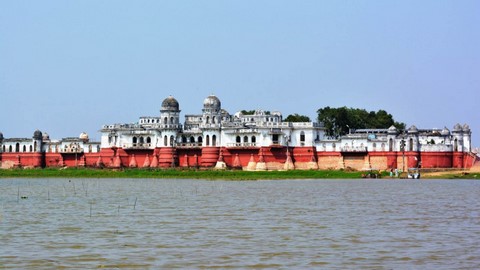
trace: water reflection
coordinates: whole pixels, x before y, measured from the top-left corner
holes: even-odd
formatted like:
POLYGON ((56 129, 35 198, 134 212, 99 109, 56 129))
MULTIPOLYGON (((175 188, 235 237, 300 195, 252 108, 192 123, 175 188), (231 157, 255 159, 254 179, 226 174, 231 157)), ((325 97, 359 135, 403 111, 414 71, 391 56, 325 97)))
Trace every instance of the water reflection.
POLYGON ((184 180, 127 179, 1 179, 0 184, 0 261, 3 268, 55 268, 66 267, 89 268, 245 268, 263 269, 320 268, 354 269, 469 268, 474 269, 480 267, 480 201, 480 181, 457 181, 325 180, 253 181, 249 182, 184 180))

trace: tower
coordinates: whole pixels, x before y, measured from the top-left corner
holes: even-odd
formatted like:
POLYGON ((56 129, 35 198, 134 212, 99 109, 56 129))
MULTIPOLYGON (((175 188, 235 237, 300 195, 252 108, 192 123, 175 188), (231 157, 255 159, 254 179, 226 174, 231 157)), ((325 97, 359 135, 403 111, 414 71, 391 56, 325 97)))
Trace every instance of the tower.
POLYGON ((454 127, 452 132, 453 136, 453 151, 456 152, 463 152, 463 140, 464 138, 463 129, 461 125, 457 123, 454 127))
POLYGON ((463 126, 463 151, 466 152, 471 152, 471 131, 469 127, 469 125, 465 124, 463 126))

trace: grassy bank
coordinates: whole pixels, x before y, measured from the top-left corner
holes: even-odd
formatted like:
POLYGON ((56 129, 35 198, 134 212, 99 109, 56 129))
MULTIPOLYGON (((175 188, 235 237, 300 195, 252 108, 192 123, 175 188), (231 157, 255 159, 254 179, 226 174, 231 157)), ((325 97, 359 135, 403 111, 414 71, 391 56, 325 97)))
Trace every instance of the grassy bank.
POLYGON ((423 173, 422 176, 423 179, 480 179, 480 173, 478 172, 458 171, 444 171, 442 172, 431 172, 423 173))
POLYGON ((108 169, 70 168, 63 169, 49 168, 44 169, 16 169, 0 170, 0 178, 13 177, 18 177, 47 178, 51 177, 72 178, 140 178, 197 179, 218 179, 231 180, 290 179, 325 179, 329 178, 340 179, 350 179, 361 178, 362 172, 352 172, 332 170, 325 171, 309 170, 275 171, 254 171, 256 172, 228 170, 226 171, 204 170, 181 170, 169 169, 163 170, 133 169, 112 170, 108 169))
MULTIPOLYGON (((174 169, 129 169, 127 168, 119 170, 85 168, 48 168, 44 169, 12 169, 0 170, 0 178, 5 178, 9 177, 18 178, 143 178, 176 179, 199 179, 244 180, 255 180, 294 179, 361 179, 364 172, 359 171, 327 170, 302 170, 280 171, 244 171, 234 170, 218 171, 214 170, 174 169)), ((456 171, 449 170, 443 171, 422 172, 422 179, 480 179, 480 172, 456 171)), ((385 179, 392 179, 388 176, 388 172, 383 172, 381 176, 385 179)))

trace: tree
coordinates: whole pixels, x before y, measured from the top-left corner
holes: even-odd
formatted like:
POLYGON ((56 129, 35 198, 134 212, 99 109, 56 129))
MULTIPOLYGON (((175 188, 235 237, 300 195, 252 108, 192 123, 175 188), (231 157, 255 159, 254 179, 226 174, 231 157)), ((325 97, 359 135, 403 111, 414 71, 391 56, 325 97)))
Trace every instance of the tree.
POLYGON ((255 114, 255 110, 241 110, 241 113, 244 115, 253 115, 255 114))
MULTIPOLYGON (((256 112, 256 110, 241 110, 240 112, 244 115, 254 115, 256 112)), ((264 111, 265 116, 266 115, 270 115, 272 113, 269 111, 264 111)))
POLYGON ((372 111, 368 112, 364 109, 342 107, 338 108, 331 108, 327 106, 318 110, 318 121, 324 123, 327 135, 332 137, 336 137, 347 134, 352 129, 365 129, 388 128, 393 125, 398 129, 405 129, 405 123, 397 122, 393 119, 393 116, 384 110, 372 111))
POLYGON ((310 122, 310 118, 309 117, 304 115, 300 115, 296 113, 294 114, 289 115, 283 120, 286 122, 310 122))

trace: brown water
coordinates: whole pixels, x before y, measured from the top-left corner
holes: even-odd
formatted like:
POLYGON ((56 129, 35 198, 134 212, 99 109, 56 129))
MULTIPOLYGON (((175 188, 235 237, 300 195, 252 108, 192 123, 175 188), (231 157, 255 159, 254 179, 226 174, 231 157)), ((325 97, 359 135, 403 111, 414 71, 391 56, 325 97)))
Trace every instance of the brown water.
POLYGON ((480 269, 480 181, 449 180, 298 180, 276 181, 221 181, 132 179, 1 179, 0 184, 0 269, 37 269, 66 268, 70 269, 101 268, 136 268, 140 269, 177 268, 324 269, 480 269))

